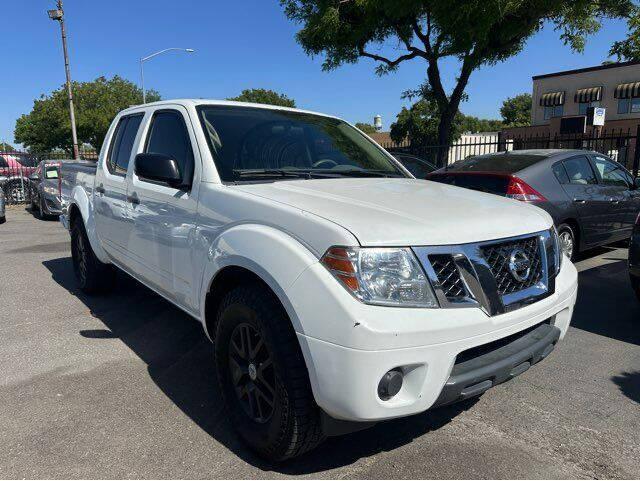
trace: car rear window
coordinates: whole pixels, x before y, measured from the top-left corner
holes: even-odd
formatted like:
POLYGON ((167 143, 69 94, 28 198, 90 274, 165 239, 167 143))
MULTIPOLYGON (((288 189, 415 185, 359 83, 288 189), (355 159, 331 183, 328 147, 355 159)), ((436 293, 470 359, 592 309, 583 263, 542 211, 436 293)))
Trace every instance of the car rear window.
POLYGON ((455 171, 476 171, 509 173, 509 174, 517 172, 533 165, 547 158, 546 156, 533 154, 500 154, 496 155, 477 156, 458 161, 448 167, 448 170, 455 171))
POLYGON ((427 179, 438 182, 465 188, 483 192, 501 195, 506 195, 507 189, 509 182, 509 177, 505 176, 491 175, 467 174, 460 174, 434 173, 430 175, 427 179))

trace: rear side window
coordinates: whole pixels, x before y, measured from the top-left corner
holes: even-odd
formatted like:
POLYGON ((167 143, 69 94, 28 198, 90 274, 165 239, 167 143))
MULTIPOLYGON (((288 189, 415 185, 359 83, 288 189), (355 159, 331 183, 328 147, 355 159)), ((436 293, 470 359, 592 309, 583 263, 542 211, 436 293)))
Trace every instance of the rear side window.
POLYGON ((185 123, 181 114, 175 111, 159 111, 154 115, 150 129, 145 150, 146 153, 164 154, 176 160, 183 180, 188 181, 192 180, 194 159, 190 138, 185 123))
POLYGON ((8 166, 8 164, 4 157, 0 156, 0 168, 7 168, 8 166))
POLYGON ((597 179, 589 161, 586 156, 579 156, 568 159, 563 162, 570 184, 587 185, 597 184, 597 179))
POLYGON ((553 172, 560 184, 569 184, 570 182, 568 175, 562 163, 558 161, 553 167, 553 172))
POLYGON ((110 150, 107 166, 110 173, 124 176, 126 174, 134 143, 139 127, 144 114, 138 114, 136 115, 122 117, 119 122, 114 135, 110 150))

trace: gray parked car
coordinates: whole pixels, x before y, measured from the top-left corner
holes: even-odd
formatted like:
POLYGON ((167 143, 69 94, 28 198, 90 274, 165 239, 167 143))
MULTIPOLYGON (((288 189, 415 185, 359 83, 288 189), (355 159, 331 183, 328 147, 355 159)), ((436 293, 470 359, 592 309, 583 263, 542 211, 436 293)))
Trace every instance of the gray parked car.
POLYGON ((60 169, 61 161, 55 160, 43 160, 38 165, 35 171, 29 176, 30 199, 32 211, 37 217, 42 218, 53 216, 59 216, 61 213, 60 188, 60 169))
POLYGON ((537 205, 547 211, 553 218, 566 254, 572 259, 582 250, 627 239, 631 236, 635 220, 640 210, 640 183, 623 166, 604 155, 593 151, 556 149, 552 150, 528 150, 504 152, 470 157, 428 175, 430 180, 505 196, 537 205))

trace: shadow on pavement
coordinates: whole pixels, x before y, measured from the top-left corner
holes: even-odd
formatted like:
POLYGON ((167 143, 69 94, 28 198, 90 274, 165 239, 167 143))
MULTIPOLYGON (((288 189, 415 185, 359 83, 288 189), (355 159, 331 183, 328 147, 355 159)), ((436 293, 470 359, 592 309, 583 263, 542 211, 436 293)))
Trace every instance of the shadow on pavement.
POLYGON ((640 405, 640 371, 635 372, 626 372, 611 378, 613 382, 617 385, 623 394, 640 405))
POLYGON ((576 328, 621 341, 640 345, 640 304, 637 300, 631 288, 628 272, 627 261, 618 259, 604 259, 613 262, 588 269, 579 273, 579 285, 578 298, 571 325, 576 328))
POLYGON ((280 465, 272 465, 263 461, 246 448, 235 435, 224 414, 213 365, 212 347, 198 322, 126 274, 118 273, 114 290, 109 296, 88 296, 77 289, 70 257, 65 257, 42 262, 55 281, 83 302, 90 310, 92 315, 103 323, 107 329, 82 330, 79 334, 86 338, 96 340, 118 338, 146 363, 150 377, 163 392, 173 402, 203 430, 245 461, 263 470, 291 474, 314 473, 351 464, 359 459, 404 445, 427 432, 440 428, 477 401, 472 400, 407 418, 381 423, 367 430, 337 438, 330 438, 316 450, 302 457, 280 465))

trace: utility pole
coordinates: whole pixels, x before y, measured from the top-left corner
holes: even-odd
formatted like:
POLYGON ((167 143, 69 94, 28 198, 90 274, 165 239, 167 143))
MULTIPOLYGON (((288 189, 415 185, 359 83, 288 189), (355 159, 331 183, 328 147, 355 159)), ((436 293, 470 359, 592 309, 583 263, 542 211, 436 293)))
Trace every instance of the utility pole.
POLYGON ((63 49, 66 78, 66 82, 68 97, 72 135, 73 149, 73 156, 75 160, 79 159, 79 153, 75 117, 70 70, 65 27, 64 20, 63 0, 57 0, 57 10, 48 10, 48 14, 51 19, 58 21, 60 25, 63 49))

